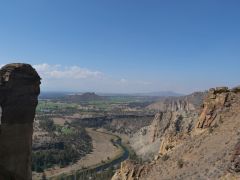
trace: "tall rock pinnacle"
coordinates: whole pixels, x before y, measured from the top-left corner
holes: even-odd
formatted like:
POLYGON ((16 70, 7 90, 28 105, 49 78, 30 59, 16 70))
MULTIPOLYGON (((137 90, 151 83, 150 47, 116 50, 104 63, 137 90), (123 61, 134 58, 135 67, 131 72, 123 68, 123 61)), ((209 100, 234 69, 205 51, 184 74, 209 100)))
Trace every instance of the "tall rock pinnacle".
POLYGON ((35 115, 35 111, 38 101, 38 96, 40 92, 40 81, 41 79, 38 74, 35 70, 31 65, 25 64, 16 63, 14 64, 9 64, 1 68, 0 73, 0 119, 0 179, 27 180, 31 180, 31 154, 32 142, 33 126, 33 122, 35 115))

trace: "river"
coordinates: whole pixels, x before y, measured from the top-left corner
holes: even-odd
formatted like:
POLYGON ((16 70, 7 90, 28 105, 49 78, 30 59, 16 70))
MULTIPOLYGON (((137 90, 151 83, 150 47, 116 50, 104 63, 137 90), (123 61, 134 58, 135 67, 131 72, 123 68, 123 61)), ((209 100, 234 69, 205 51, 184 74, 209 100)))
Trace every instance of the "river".
MULTIPOLYGON (((72 179, 79 179, 75 177, 79 177, 83 175, 83 174, 87 174, 100 173, 100 172, 108 169, 117 165, 118 165, 129 157, 129 152, 127 148, 122 144, 122 141, 120 137, 108 132, 102 132, 96 131, 94 132, 102 133, 107 135, 114 136, 115 138, 111 140, 112 144, 115 146, 116 146, 122 150, 122 153, 116 157, 112 159, 110 159, 106 162, 105 163, 89 167, 83 170, 76 170, 74 171, 74 175, 72 174, 73 172, 70 174, 65 174, 63 179, 65 180, 72 179)), ((61 179, 61 178, 63 174, 62 175, 54 176, 53 176, 49 179, 61 179)))

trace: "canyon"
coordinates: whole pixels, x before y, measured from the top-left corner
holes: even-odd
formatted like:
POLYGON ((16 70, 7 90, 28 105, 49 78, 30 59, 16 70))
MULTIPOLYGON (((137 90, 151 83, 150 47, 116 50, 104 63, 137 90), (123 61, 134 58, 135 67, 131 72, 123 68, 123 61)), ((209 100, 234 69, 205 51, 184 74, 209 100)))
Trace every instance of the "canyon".
MULTIPOLYGON (((159 108, 159 112, 152 123, 143 134, 141 129, 138 135, 141 133, 140 141, 144 142, 141 147, 146 149, 146 146, 151 146, 155 143, 154 157, 150 162, 140 163, 128 160, 121 164, 121 168, 116 172, 112 180, 127 180, 144 179, 144 180, 175 179, 240 179, 239 169, 240 165, 239 152, 239 134, 240 118, 239 114, 240 110, 240 88, 238 87, 231 89, 224 87, 213 88, 199 96, 198 100, 194 99, 194 94, 184 98, 190 100, 188 103, 179 100, 171 101, 167 104, 163 101, 151 105, 150 107, 159 108), (199 102, 195 104, 190 102, 199 102), (143 141, 141 139, 146 139, 143 141)), ((137 142, 137 137, 134 141, 137 142)))
MULTIPOLYGON (((240 141, 239 137, 240 133, 240 86, 230 89, 226 87, 213 88, 205 92, 196 92, 187 96, 173 97, 163 97, 153 102, 137 101, 128 101, 124 100, 122 104, 117 101, 111 99, 109 104, 109 99, 98 96, 92 93, 81 96, 77 99, 72 96, 67 100, 67 105, 63 111, 61 107, 66 105, 60 98, 59 102, 55 99, 51 102, 47 100, 40 102, 43 104, 50 103, 55 103, 50 114, 50 109, 40 109, 35 123, 40 123, 41 115, 46 116, 49 112, 49 120, 53 119, 53 123, 60 122, 55 130, 57 134, 51 134, 54 136, 63 133, 64 137, 74 132, 76 127, 84 127, 92 128, 91 133, 96 133, 95 129, 107 131, 120 136, 125 144, 133 150, 141 161, 130 158, 123 162, 112 178, 112 180, 130 180, 141 179, 145 180, 174 179, 240 179, 240 141), (71 104, 73 100, 77 103, 84 97, 84 104, 75 104, 71 104), (89 97, 94 97, 93 104, 89 104, 89 97), (58 110, 54 107, 59 104, 58 110)), ((32 144, 33 126, 40 89, 41 78, 31 65, 17 63, 4 66, 0 71, 0 175, 0 179, 32 180, 32 144)), ((52 148, 52 144, 48 142, 47 147, 44 146, 35 139, 33 150, 37 151, 40 149, 52 148)), ((78 137, 85 137, 89 144, 79 140, 80 144, 90 148, 91 140, 82 129, 83 134, 78 137)), ((89 157, 91 153, 89 148, 87 152, 83 152, 83 156, 89 157)), ((62 171, 59 167, 59 175, 62 171)), ((111 140, 106 141, 111 144, 111 140)))

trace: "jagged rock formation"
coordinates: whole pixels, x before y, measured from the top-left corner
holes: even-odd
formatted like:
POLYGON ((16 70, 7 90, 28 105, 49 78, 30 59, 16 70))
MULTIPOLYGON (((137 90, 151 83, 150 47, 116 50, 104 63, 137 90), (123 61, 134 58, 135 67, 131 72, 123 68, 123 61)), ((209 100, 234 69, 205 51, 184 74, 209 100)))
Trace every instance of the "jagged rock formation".
POLYGON ((200 106, 202 103, 203 98, 205 94, 206 93, 200 92, 196 92, 189 95, 180 97, 171 97, 165 98, 155 103, 151 104, 147 107, 147 109, 154 110, 161 112, 172 111, 193 111, 200 108, 200 106))
POLYGON ((239 99, 240 97, 240 88, 235 88, 231 90, 230 90, 226 87, 222 87, 214 89, 210 89, 208 94, 205 98, 203 107, 202 112, 197 123, 196 128, 207 128, 214 125, 226 117, 232 116, 238 112, 239 111, 240 103, 239 99))
POLYGON ((30 65, 26 64, 10 64, 3 67, 0 71, 0 105, 2 109, 1 121, 0 130, 0 179, 23 180, 31 180, 31 152, 32 144, 33 122, 35 114, 35 109, 37 105, 38 101, 38 96, 40 92, 40 78, 36 71, 30 65))
POLYGON ((144 160, 153 158, 155 154, 163 154, 172 149, 177 145, 174 139, 185 138, 183 134, 189 133, 194 127, 197 120, 200 108, 203 101, 204 93, 197 92, 187 96, 181 97, 177 97, 167 98, 148 106, 147 109, 155 110, 158 112, 152 122, 150 126, 142 128, 131 138, 130 142, 133 148, 139 156, 141 156, 144 160))
MULTIPOLYGON (((240 87, 234 88, 230 90, 224 87, 222 88, 210 89, 204 99, 203 104, 198 116, 194 117, 192 122, 193 126, 190 131, 186 131, 182 122, 190 122, 183 117, 179 123, 177 120, 181 111, 173 111, 168 117, 163 119, 161 113, 156 116, 156 121, 153 123, 154 131, 152 131, 155 136, 161 138, 155 138, 155 141, 161 141, 160 152, 151 163, 145 164, 142 168, 150 170, 146 173, 144 173, 137 176, 133 175, 138 171, 139 164, 130 167, 128 164, 122 164, 122 166, 114 178, 131 179, 155 180, 164 179, 198 179, 202 180, 209 179, 240 179, 240 147, 239 142, 240 128, 240 87), (132 176, 119 172, 131 172, 132 176)), ((186 111, 185 113, 191 116, 191 111, 186 111)), ((152 142, 151 138, 148 143, 152 142)))
POLYGON ((150 167, 148 166, 140 165, 136 165, 133 161, 127 160, 122 163, 120 168, 115 174, 112 179, 113 180, 137 180, 143 176, 148 172, 150 167))
POLYGON ((197 120, 198 115, 205 93, 197 92, 190 95, 182 97, 178 97, 166 99, 164 101, 160 102, 154 104, 149 106, 148 108, 154 107, 158 109, 159 113, 157 113, 155 118, 150 128, 151 136, 151 141, 153 142, 159 140, 161 141, 159 154, 165 154, 169 150, 170 150, 177 145, 176 139, 181 139, 184 134, 191 132, 197 120))

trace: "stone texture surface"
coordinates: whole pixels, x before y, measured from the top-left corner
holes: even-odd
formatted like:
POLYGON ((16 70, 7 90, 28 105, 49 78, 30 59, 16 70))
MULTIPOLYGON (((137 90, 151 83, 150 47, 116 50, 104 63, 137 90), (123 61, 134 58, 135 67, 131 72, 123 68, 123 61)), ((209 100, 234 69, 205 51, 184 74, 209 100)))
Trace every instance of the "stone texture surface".
POLYGON ((234 172, 239 173, 240 171, 240 142, 238 142, 236 146, 235 147, 235 148, 231 162, 230 170, 234 172))
POLYGON ((115 174, 112 179, 113 180, 137 180, 143 176, 148 172, 150 167, 148 166, 141 165, 137 165, 132 161, 128 160, 121 163, 121 167, 115 174))
POLYGON ((202 129, 211 127, 215 125, 221 121, 225 118, 233 115, 240 112, 239 108, 240 106, 240 94, 237 87, 230 90, 226 87, 220 87, 218 88, 213 89, 215 88, 210 89, 207 96, 205 97, 203 107, 200 116, 196 125, 196 128, 202 128, 202 129))
POLYGON ((180 97, 170 97, 164 98, 161 100, 148 106, 147 109, 154 110, 156 110, 160 112, 173 111, 190 111, 198 109, 201 104, 202 104, 203 98, 205 95, 205 93, 203 92, 196 92, 189 95, 180 97))
POLYGON ((31 174, 31 152, 32 144, 33 122, 35 115, 35 109, 37 105, 38 101, 38 96, 40 92, 40 78, 36 71, 30 65, 26 64, 15 63, 4 66, 0 71, 0 105, 2 109, 1 123, 0 128, 0 179, 27 180, 32 179, 31 174))
POLYGON ((194 127, 196 123, 201 106, 203 102, 203 98, 206 93, 197 92, 187 96, 167 98, 148 106, 147 109, 156 110, 157 112, 152 122, 149 126, 142 128, 136 133, 133 136, 130 140, 130 144, 137 154, 144 160, 149 159, 153 159, 154 155, 164 154, 168 151, 170 151, 179 143, 175 140, 185 138, 182 134, 186 134, 190 132, 194 127))

